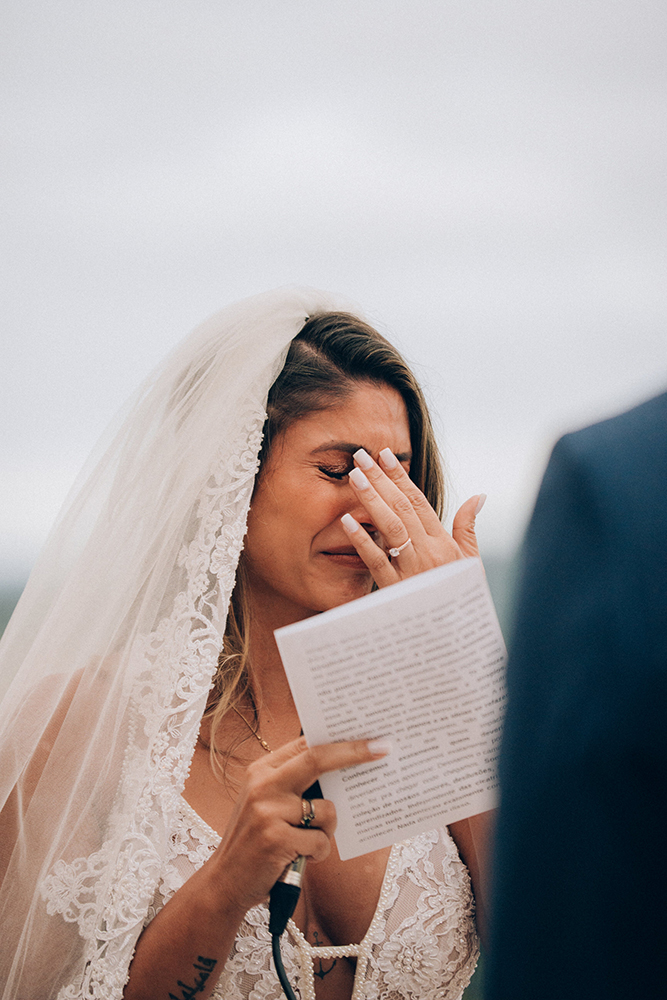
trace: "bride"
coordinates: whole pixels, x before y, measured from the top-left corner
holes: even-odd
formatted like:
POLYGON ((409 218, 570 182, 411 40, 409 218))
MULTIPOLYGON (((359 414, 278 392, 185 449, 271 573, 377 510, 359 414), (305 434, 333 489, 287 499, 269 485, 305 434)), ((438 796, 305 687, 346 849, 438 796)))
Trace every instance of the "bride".
POLYGON ((478 554, 473 525, 484 498, 475 495, 458 510, 451 537, 441 525, 442 475, 428 413, 414 377, 396 350, 344 303, 311 289, 282 289, 225 308, 186 339, 145 384, 57 524, 2 641, 2 683, 14 677, 2 710, 0 853, 1 978, 4 1000, 202 998, 278 1000, 282 993, 272 964, 266 901, 271 886, 297 854, 309 857, 299 903, 282 941, 287 975, 302 998, 459 998, 478 959, 471 878, 478 920, 483 916, 487 814, 342 863, 336 851, 334 804, 303 796, 320 774, 386 755, 391 733, 374 740, 307 748, 272 631, 453 559, 478 554))

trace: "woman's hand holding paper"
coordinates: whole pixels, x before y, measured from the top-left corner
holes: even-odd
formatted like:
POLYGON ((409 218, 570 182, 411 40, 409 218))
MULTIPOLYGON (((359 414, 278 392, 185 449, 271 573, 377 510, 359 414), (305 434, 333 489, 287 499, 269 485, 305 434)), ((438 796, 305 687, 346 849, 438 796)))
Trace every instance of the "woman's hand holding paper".
POLYGON ((266 898, 273 884, 286 867, 300 854, 314 861, 324 860, 329 855, 336 824, 335 806, 326 799, 317 799, 315 820, 305 828, 302 819, 302 792, 324 773, 380 759, 388 752, 382 744, 371 745, 363 740, 308 747, 304 736, 255 761, 247 768, 246 777, 239 791, 234 810, 213 862, 224 895, 235 903, 242 914, 266 898))

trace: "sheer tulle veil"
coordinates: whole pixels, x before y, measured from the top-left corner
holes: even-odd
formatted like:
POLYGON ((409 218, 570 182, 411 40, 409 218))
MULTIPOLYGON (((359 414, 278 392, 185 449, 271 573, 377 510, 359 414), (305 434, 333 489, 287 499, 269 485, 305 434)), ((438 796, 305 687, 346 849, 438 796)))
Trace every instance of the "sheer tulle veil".
POLYGON ((50 537, 0 646, 0 684, 7 688, 0 715, 0 878, 0 996, 6 1000, 92 997, 101 1000, 120 999, 135 943, 148 916, 162 868, 173 813, 184 783, 219 652, 256 472, 268 389, 281 369, 289 343, 311 315, 331 310, 358 311, 343 300, 314 290, 289 288, 253 297, 220 311, 186 338, 139 389, 93 466, 82 475, 50 537))

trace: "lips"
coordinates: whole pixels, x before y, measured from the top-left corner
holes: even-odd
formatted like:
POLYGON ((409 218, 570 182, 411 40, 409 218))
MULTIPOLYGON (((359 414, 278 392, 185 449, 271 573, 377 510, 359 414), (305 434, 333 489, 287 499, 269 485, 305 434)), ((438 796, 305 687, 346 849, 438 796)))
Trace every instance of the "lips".
POLYGON ((358 569, 362 568, 366 569, 365 564, 354 548, 349 546, 338 546, 321 551, 321 555, 327 557, 330 561, 342 566, 358 569))

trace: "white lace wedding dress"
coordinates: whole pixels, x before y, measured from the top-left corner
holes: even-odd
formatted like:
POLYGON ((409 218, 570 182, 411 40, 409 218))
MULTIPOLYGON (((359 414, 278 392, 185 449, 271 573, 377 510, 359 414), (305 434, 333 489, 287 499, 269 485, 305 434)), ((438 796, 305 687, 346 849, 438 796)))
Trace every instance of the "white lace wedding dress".
MULTIPOLYGON (((283 365, 289 345, 310 317, 329 311, 358 311, 337 297, 309 289, 281 289, 226 307, 187 337, 145 381, 81 477, 57 523, 3 639, 0 651, 0 689, 8 688, 0 718, 0 814, 5 816, 0 862, 8 871, 0 886, 0 999, 12 1000, 120 1000, 141 927, 214 851, 219 839, 180 799, 203 714, 215 675, 257 470, 268 393, 283 365)), ((354 1000, 457 1000, 473 972, 477 951, 469 878, 447 833, 424 834, 392 849, 377 911, 363 942, 338 950, 315 951, 292 924, 284 937, 285 965, 302 1000, 314 996, 313 960, 339 954, 357 957, 354 1000)), ((266 908, 249 911, 214 997, 220 1000, 282 1000, 271 961, 266 908)))
MULTIPOLYGON (((376 911, 366 935, 360 943, 330 947, 316 947, 307 942, 298 927, 290 920, 281 945, 286 973, 301 1000, 315 1000, 315 968, 336 958, 357 957, 353 1000, 458 1000, 471 977, 478 958, 478 941, 474 919, 474 905, 468 873, 447 830, 431 831, 392 847, 376 911)), ((212 997, 216 1000, 284 1000, 273 965, 266 904, 249 910, 238 934, 235 945, 212 997)), ((211 855, 221 839, 182 798, 176 829, 172 832, 166 865, 146 923, 211 855)))

